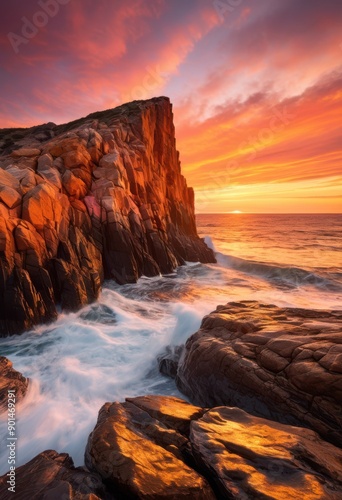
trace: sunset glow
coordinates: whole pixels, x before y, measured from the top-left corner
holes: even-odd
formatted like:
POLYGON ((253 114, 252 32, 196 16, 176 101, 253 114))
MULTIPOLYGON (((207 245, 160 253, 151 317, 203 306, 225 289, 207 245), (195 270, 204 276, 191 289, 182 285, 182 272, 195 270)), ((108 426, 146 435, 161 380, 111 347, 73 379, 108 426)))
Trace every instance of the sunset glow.
POLYGON ((60 5, 57 13, 46 17, 46 25, 36 29, 34 35, 25 38, 25 19, 32 21, 39 10, 37 1, 14 1, 6 6, 6 16, 1 16, 1 88, 0 127, 25 127, 51 121, 62 123, 136 99, 143 99, 165 94, 173 101, 177 141, 184 175, 196 191, 196 211, 204 213, 313 212, 340 213, 342 208, 342 150, 341 127, 342 103, 342 3, 336 0, 319 1, 273 0, 241 0, 220 11, 215 2, 204 0, 155 0, 109 1, 71 0, 60 5))

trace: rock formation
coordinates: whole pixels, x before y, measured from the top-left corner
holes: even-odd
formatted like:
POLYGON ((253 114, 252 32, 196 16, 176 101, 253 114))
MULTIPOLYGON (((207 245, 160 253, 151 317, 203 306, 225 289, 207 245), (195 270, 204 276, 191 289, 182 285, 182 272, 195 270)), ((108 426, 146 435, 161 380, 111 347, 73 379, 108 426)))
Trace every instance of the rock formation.
POLYGON ((161 367, 164 373, 176 374, 177 386, 196 404, 211 407, 221 405, 236 406, 252 414, 289 424, 310 427, 330 442, 342 446, 342 312, 282 308, 251 301, 245 301, 217 307, 216 311, 204 318, 200 330, 189 338, 176 368, 168 357, 161 360, 161 367))
POLYGON ((74 310, 96 299, 104 278, 113 279, 120 283, 134 282, 142 275, 151 276, 170 272, 185 261, 215 262, 213 253, 197 235, 194 214, 194 194, 181 174, 179 156, 175 144, 175 135, 171 103, 163 97, 144 101, 137 101, 61 126, 50 124, 29 129, 0 129, 0 335, 19 333, 38 323, 53 320, 56 316, 56 303, 66 310, 74 310))
POLYGON ((209 410, 193 406, 178 398, 157 396, 147 396, 129 399, 124 403, 108 403, 100 410, 97 425, 89 438, 86 454, 86 466, 101 476, 110 491, 121 493, 131 498, 169 499, 233 499, 244 500, 262 498, 282 500, 286 498, 325 499, 337 500, 342 490, 342 451, 323 441, 313 431, 281 424, 252 416, 237 408, 220 407, 209 410))
MULTIPOLYGON (((96 426, 89 438, 85 456, 87 468, 74 468, 69 455, 48 451, 42 453, 17 470, 16 498, 35 500, 61 498, 87 500, 124 498, 158 500, 199 499, 233 499, 239 500, 260 499, 281 500, 285 498, 313 500, 340 500, 342 491, 342 451, 331 444, 325 443, 314 431, 278 423, 252 416, 240 409, 227 407, 214 408, 210 410, 196 407, 178 398, 158 396, 145 396, 127 400, 123 403, 107 403, 101 408, 96 426)), ((12 498, 7 489, 7 478, 5 474, 0 480, 0 495, 4 500, 12 498)))
POLYGON ((159 397, 141 397, 128 400, 124 403, 108 403, 100 410, 97 424, 89 439, 86 451, 85 462, 88 468, 98 473, 106 483, 110 491, 116 491, 130 498, 160 499, 164 498, 177 499, 211 500, 215 497, 208 482, 197 472, 184 462, 189 450, 188 435, 191 419, 202 415, 204 411, 175 398, 159 397))
MULTIPOLYGON (((0 478, 0 498, 3 500, 10 500, 14 498, 18 500, 60 500, 64 499, 77 500, 99 500, 107 498, 104 486, 99 476, 93 473, 92 474, 82 468, 75 468, 72 459, 66 454, 59 454, 51 449, 40 454, 23 466, 16 469, 15 474, 15 493, 7 489, 11 486, 8 484, 9 478, 6 474, 0 478)), ((110 496, 111 500, 116 497, 110 496)))
POLYGON ((28 380, 20 373, 14 369, 11 362, 6 358, 1 356, 0 359, 0 413, 7 411, 8 407, 8 391, 10 390, 15 392, 16 404, 23 398, 26 393, 28 385, 28 380))

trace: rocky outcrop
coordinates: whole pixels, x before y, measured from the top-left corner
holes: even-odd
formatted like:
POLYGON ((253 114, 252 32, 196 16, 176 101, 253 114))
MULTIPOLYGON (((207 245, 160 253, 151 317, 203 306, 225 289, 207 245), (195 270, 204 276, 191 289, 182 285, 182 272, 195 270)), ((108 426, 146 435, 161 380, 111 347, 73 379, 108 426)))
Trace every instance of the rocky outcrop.
POLYGON ((14 369, 11 361, 6 358, 1 356, 0 359, 0 413, 7 411, 8 407, 8 391, 12 391, 15 395, 15 402, 17 403, 23 398, 26 393, 28 386, 28 380, 20 373, 14 369))
POLYGON ((189 454, 189 441, 185 433, 189 431, 191 419, 203 414, 202 410, 175 398, 159 397, 142 397, 128 400, 124 403, 106 403, 100 411, 97 424, 88 441, 85 459, 88 468, 100 474, 110 491, 116 491, 130 498, 157 500, 165 498, 172 499, 188 499, 209 500, 215 497, 207 481, 197 472, 185 463, 187 454, 189 454))
POLYGON ((235 499, 239 500, 258 499, 282 500, 286 498, 315 500, 339 500, 342 490, 342 451, 323 441, 311 430, 289 426, 254 417, 237 408, 220 407, 209 410, 193 406, 177 398, 153 396, 128 399, 125 403, 107 403, 100 411, 97 425, 90 436, 86 452, 86 463, 88 467, 100 474, 110 492, 116 492, 129 498, 150 499, 235 499))
MULTIPOLYGON (((159 396, 144 396, 128 399, 123 403, 107 403, 101 408, 96 426, 89 438, 85 455, 86 467, 75 468, 70 456, 52 451, 45 451, 15 471, 15 498, 22 500, 69 500, 113 500, 120 498, 159 500, 163 499, 238 500, 260 499, 276 500, 293 499, 320 500, 340 500, 342 491, 342 451, 331 444, 325 442, 312 430, 277 423, 251 415, 238 408, 222 407, 207 409, 194 406, 178 398, 159 396)), ((0 498, 6 500, 12 498, 13 493, 8 490, 10 477, 6 474, 0 478, 0 498)))
POLYGON ((342 312, 281 308, 249 301, 218 306, 215 312, 204 318, 200 330, 187 341, 176 371, 174 363, 161 361, 164 374, 171 365, 171 376, 176 372, 177 386, 196 404, 211 407, 221 405, 237 406, 252 414, 289 424, 310 427, 330 442, 342 446, 342 312))
POLYGON ((53 320, 56 316, 56 304, 60 304, 64 310, 74 310, 96 299, 104 278, 113 279, 120 283, 134 282, 142 275, 152 276, 169 272, 186 261, 215 262, 213 253, 197 235, 194 214, 194 192, 188 188, 180 170, 179 154, 176 149, 172 110, 169 100, 163 97, 144 101, 138 101, 61 126, 51 124, 26 130, 0 130, 0 335, 18 333, 38 323, 53 320))
POLYGON ((259 499, 282 500, 286 499, 329 500, 337 500, 341 498, 342 490, 342 451, 334 446, 321 440, 315 432, 305 429, 272 422, 268 420, 252 416, 238 408, 220 407, 207 412, 200 420, 191 423, 190 441, 196 462, 213 482, 219 499, 235 499, 242 500, 259 499))
POLYGON ((0 498, 3 500, 9 500, 13 498, 20 500, 69 500, 87 500, 114 499, 115 497, 106 495, 105 489, 99 476, 93 473, 90 473, 83 468, 75 468, 72 459, 66 454, 59 454, 51 449, 40 454, 26 464, 16 469, 12 480, 15 485, 15 492, 9 490, 11 477, 6 474, 0 478, 0 498))

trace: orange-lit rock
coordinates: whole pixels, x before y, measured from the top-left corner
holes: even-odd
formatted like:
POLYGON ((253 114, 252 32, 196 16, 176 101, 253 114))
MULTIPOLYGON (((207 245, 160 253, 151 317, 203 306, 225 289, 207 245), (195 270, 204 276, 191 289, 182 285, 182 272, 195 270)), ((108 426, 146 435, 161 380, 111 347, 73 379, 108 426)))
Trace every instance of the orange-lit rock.
POLYGON ((325 442, 314 431, 255 417, 237 408, 219 407, 210 410, 196 407, 178 398, 159 396, 145 396, 128 399, 123 403, 106 403, 100 410, 97 424, 89 439, 85 455, 87 467, 100 475, 111 492, 138 499, 182 498, 225 499, 241 500, 258 499, 281 500, 287 499, 320 500, 339 500, 342 490, 342 450, 325 442))
POLYGON ((170 272, 185 261, 214 262, 214 254, 197 235, 195 224, 193 195, 180 171, 180 164, 175 142, 172 107, 168 99, 163 97, 127 104, 111 110, 97 113, 68 124, 57 126, 51 123, 17 132, 11 129, 0 131, 3 146, 0 150, 0 253, 0 299, 0 336, 20 332, 40 322, 55 319, 57 303, 72 310, 96 299, 104 277, 121 283, 134 282, 143 274, 149 276, 170 272), (44 241, 33 246, 34 236, 29 238, 24 223, 29 223, 44 241), (6 224, 7 219, 22 219, 23 224, 16 223, 6 224))
MULTIPOLYGON (((132 399, 125 403, 107 403, 100 409, 97 425, 89 438, 86 454, 86 464, 89 469, 98 472, 113 493, 117 492, 126 495, 130 498, 157 500, 162 499, 192 499, 211 500, 215 497, 207 481, 197 472, 186 464, 184 459, 189 441, 173 427, 171 413, 179 410, 181 415, 190 422, 191 417, 201 414, 200 409, 175 398, 170 398, 168 409, 168 398, 152 397, 148 399, 139 398, 136 406, 136 400, 132 399), (160 415, 160 419, 153 418, 154 409, 160 415), (166 419, 169 425, 165 423, 163 407, 166 412, 166 419), (188 404, 188 411, 184 408, 188 404)), ((174 422, 178 428, 179 421, 175 416, 174 422)))
POLYGON ((230 498, 244 500, 263 498, 273 500, 295 499, 310 500, 340 500, 342 492, 342 450, 321 440, 317 434, 310 430, 281 424, 252 416, 237 408, 221 407, 207 412, 200 420, 192 422, 190 438, 193 452, 198 463, 216 483, 218 498, 230 498))

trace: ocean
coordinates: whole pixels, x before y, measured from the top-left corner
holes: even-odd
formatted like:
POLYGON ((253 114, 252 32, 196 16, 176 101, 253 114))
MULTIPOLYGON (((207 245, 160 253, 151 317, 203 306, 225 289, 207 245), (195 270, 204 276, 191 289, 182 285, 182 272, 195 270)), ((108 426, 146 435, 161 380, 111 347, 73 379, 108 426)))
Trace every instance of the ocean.
MULTIPOLYGON (((342 215, 316 214, 296 215, 240 214, 197 215, 198 232, 216 252, 217 264, 205 265, 191 262, 177 269, 173 274, 151 278, 142 277, 138 283, 120 286, 113 282, 106 282, 98 301, 73 314, 61 314, 54 324, 41 326, 20 336, 0 339, 0 353, 10 359, 17 370, 30 379, 29 391, 17 408, 17 466, 25 463, 42 451, 49 449, 70 453, 76 465, 82 465, 84 451, 88 436, 95 424, 100 407, 107 401, 121 401, 125 398, 151 393, 182 396, 171 379, 163 376, 158 372, 157 357, 169 345, 181 344, 198 329, 203 316, 215 309, 217 305, 240 300, 257 300, 282 306, 325 309, 342 309, 342 215)), ((7 449, 2 445, 0 457, 0 475, 7 471, 7 449)), ((0 421, 0 437, 3 443, 7 434, 7 422, 4 414, 0 421)))

